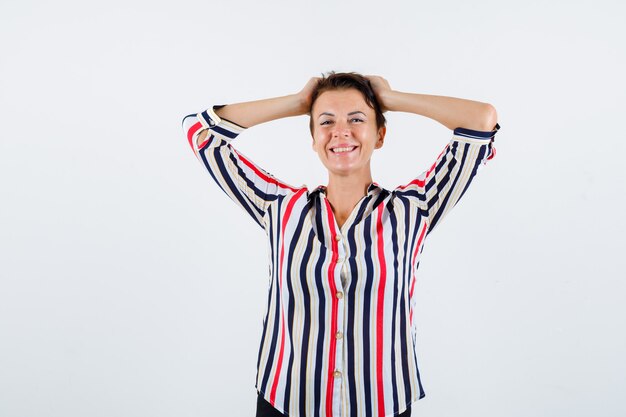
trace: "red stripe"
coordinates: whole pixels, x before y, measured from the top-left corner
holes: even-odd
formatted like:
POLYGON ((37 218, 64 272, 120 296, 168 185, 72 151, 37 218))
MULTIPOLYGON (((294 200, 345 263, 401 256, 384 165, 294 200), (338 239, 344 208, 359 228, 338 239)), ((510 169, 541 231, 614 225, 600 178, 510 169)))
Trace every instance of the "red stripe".
POLYGON ((270 403, 275 407, 275 399, 276 395, 279 376, 281 371, 284 352, 284 339, 285 335, 284 314, 281 314, 281 335, 280 350, 279 355, 276 372, 274 378, 270 394, 270 403))
POLYGON ((424 187, 426 181, 436 167, 437 163, 443 154, 448 150, 449 146, 449 143, 444 149, 438 156, 436 159, 436 163, 435 161, 427 172, 426 172, 424 181, 416 178, 407 184, 402 186, 397 187, 400 189, 403 189, 409 187, 409 186, 414 184, 421 187, 424 187))
POLYGON ((287 184, 283 183, 279 181, 275 178, 270 177, 260 170, 249 160, 242 154, 233 148, 233 150, 239 157, 244 163, 246 165, 256 173, 260 177, 267 182, 275 184, 279 187, 291 190, 292 191, 298 191, 298 189, 292 187, 287 184))
MULTIPOLYGON (((423 225, 422 230, 418 239, 418 242, 413 254, 412 265, 412 271, 416 270, 415 269, 415 263, 417 256, 418 251, 420 250, 425 233, 428 228, 427 222, 424 222, 423 225)), ((416 280, 413 272, 411 287, 410 290, 409 299, 412 299, 415 284, 416 280)), ((412 307, 410 313, 410 322, 412 322, 412 307)))
POLYGON ((330 343, 329 361, 328 370, 328 379, 326 397, 326 413, 327 417, 332 417, 332 395, 334 387, 334 375, 336 356, 336 342, 335 337, 337 330, 337 321, 338 301, 336 295, 337 290, 334 278, 334 271, 337 261, 337 249, 338 245, 336 239, 336 231, 334 226, 335 222, 332 209, 327 199, 324 200, 328 214, 328 220, 331 231, 331 237, 330 235, 332 253, 331 260, 328 271, 328 277, 332 299, 331 310, 330 343))
POLYGON ((187 133, 188 141, 191 148, 194 149, 193 142, 193 137, 196 132, 202 127, 202 123, 198 122, 193 125, 190 128, 187 133))
POLYGON ((405 185, 402 185, 397 188, 400 189, 404 189, 414 184, 421 187, 424 187, 425 183, 425 180, 421 180, 416 178, 416 179, 413 180, 405 185))
MULTIPOLYGON (((292 197, 287 206, 285 212, 281 226, 281 247, 279 265, 279 286, 278 291, 282 291, 282 282, 284 259, 284 236, 287 224, 291 214, 294 204, 306 190, 302 189, 292 197)), ((284 304, 281 299, 281 336, 279 357, 270 394, 270 403, 275 406, 275 400, 277 387, 283 360, 284 352, 285 331, 284 314, 283 310, 284 304)))
POLYGON ((380 275, 380 280, 378 290, 376 338, 376 363, 378 406, 378 410, 379 416, 385 416, 383 381, 383 355, 384 301, 384 294, 386 279, 386 264, 384 254, 384 242, 382 216, 384 205, 379 205, 377 221, 377 242, 380 275))

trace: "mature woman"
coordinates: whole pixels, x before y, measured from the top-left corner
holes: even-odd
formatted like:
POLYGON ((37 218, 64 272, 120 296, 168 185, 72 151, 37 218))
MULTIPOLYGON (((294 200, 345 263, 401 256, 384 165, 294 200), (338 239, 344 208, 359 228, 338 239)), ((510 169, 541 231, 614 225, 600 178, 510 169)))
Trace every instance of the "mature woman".
MULTIPOLYGON (((490 104, 449 97, 405 93, 393 90, 384 78, 353 73, 332 73, 321 78, 312 78, 298 94, 213 108, 184 118, 183 126, 193 151, 223 191, 252 217, 268 236, 269 260, 269 292, 257 365, 257 416, 409 416, 411 404, 424 396, 415 352, 415 277, 426 237, 463 195, 481 165, 494 155, 492 143, 498 127, 496 111, 490 104), (231 142, 245 129, 277 118, 309 114, 313 148, 328 171, 328 183, 311 191, 305 186, 297 188, 271 175, 235 149, 231 142), (406 183, 389 190, 373 181, 369 162, 374 150, 383 147, 386 131, 384 111, 408 112, 432 118, 453 131, 452 138, 430 168, 406 183)), ((284 155, 291 153, 286 142, 284 155)))

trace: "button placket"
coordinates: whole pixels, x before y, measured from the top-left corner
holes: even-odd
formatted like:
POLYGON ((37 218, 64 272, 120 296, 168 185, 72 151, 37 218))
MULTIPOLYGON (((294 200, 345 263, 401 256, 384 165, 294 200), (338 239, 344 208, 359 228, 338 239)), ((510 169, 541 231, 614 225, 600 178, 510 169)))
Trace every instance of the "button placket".
MULTIPOLYGON (((332 278, 334 282, 334 288, 336 300, 336 326, 335 333, 330 335, 334 343, 334 368, 331 374, 335 380, 333 386, 332 400, 333 404, 333 413, 335 417, 341 415, 342 407, 342 397, 344 353, 343 335, 344 325, 345 308, 342 278, 341 274, 347 259, 347 248, 343 234, 343 230, 347 230, 354 216, 356 208, 355 208, 344 225, 344 229, 340 228, 337 223, 331 209, 331 215, 333 219, 336 232, 334 239, 330 241, 328 247, 332 247, 334 251, 333 255, 336 262, 332 274, 332 278), (336 338, 340 331, 342 337, 336 338)), ((325 205, 326 209, 330 209, 329 205, 325 205)), ((322 194, 324 199, 326 195, 322 194)))
POLYGON ((332 337, 335 344, 336 353, 335 358, 335 368, 332 376, 335 378, 333 393, 333 415, 337 416, 341 415, 341 411, 343 407, 343 403, 344 399, 342 393, 344 370, 344 340, 343 336, 344 316, 344 301, 343 292, 338 291, 336 295, 338 300, 337 323, 337 331, 332 337))
POLYGON ((333 375, 335 379, 333 393, 333 415, 340 415, 343 407, 342 400, 342 390, 344 371, 344 348, 343 337, 345 312, 344 301, 344 289, 342 277, 342 272, 345 268, 347 257, 345 248, 342 244, 343 237, 338 233, 335 237, 337 244, 337 256, 334 274, 336 291, 335 295, 337 302, 337 327, 335 333, 331 335, 332 339, 335 344, 335 365, 333 375))

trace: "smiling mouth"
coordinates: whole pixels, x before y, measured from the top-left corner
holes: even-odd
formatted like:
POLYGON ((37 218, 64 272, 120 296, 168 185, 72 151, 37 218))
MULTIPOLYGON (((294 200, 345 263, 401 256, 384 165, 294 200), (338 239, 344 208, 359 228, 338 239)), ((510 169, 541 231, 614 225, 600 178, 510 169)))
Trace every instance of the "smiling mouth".
POLYGON ((350 146, 352 147, 338 148, 331 148, 331 152, 334 154, 340 155, 344 154, 348 154, 355 150, 358 147, 356 146, 350 146))

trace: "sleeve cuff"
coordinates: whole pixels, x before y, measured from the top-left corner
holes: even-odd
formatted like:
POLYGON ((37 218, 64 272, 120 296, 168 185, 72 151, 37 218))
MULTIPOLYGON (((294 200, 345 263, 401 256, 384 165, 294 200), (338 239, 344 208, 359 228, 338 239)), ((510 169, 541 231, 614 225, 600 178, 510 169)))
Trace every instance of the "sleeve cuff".
POLYGON ((210 129, 212 134, 220 137, 228 142, 235 138, 246 129, 246 128, 224 118, 219 117, 214 111, 224 106, 225 105, 216 105, 202 112, 197 114, 197 118, 202 126, 201 130, 210 129))
POLYGON ((460 127, 456 128, 453 133, 455 137, 463 138, 479 140, 493 140, 497 132, 500 128, 500 126, 497 122, 492 131, 481 131, 468 129, 460 127))
POLYGON ((210 142, 214 138, 218 139, 215 143, 222 141, 229 142, 238 136, 246 128, 228 120, 218 116, 214 111, 225 105, 216 105, 200 113, 189 114, 183 118, 182 127, 188 140, 190 146, 196 154, 210 142), (209 130, 209 134, 201 144, 197 144, 197 137, 205 130, 209 130))
POLYGON ((497 123, 491 131, 481 131, 462 128, 461 127, 454 129, 454 136, 453 140, 457 140, 483 145, 488 145, 487 150, 487 154, 484 160, 485 161, 493 159, 496 154, 496 149, 493 143, 495 140, 495 136, 500 127, 501 126, 497 123))
POLYGON ((201 123, 204 129, 210 129, 216 126, 221 122, 221 118, 215 113, 215 109, 223 106, 214 106, 202 112, 197 114, 198 119, 201 123))

